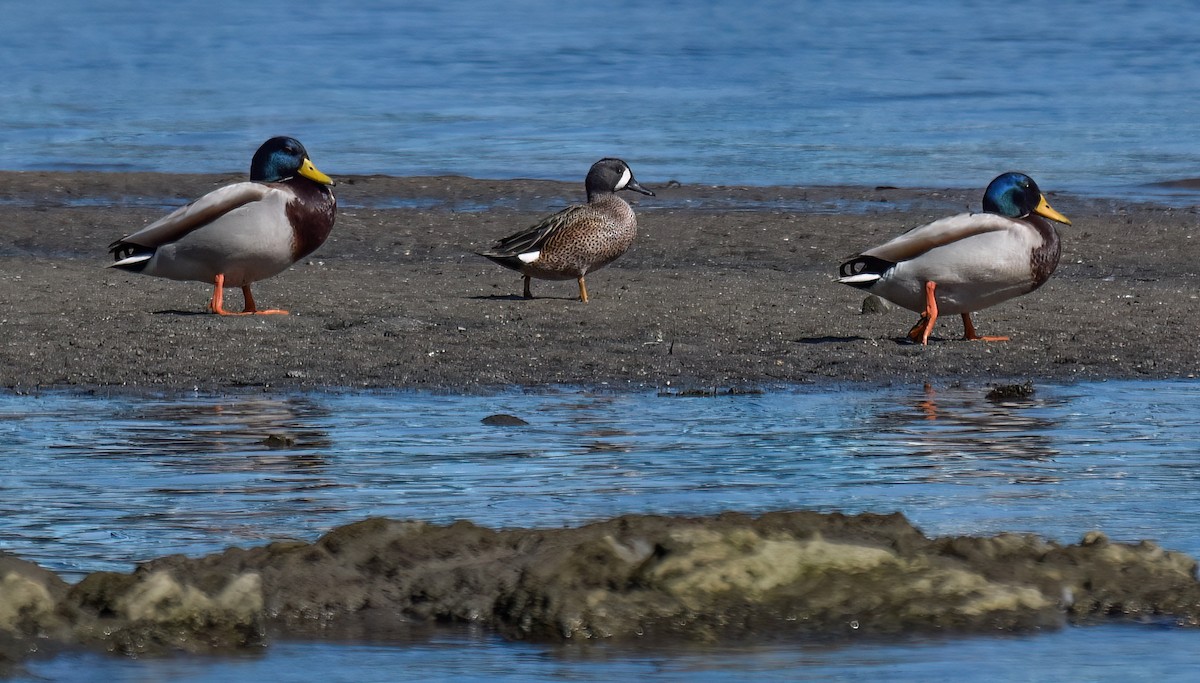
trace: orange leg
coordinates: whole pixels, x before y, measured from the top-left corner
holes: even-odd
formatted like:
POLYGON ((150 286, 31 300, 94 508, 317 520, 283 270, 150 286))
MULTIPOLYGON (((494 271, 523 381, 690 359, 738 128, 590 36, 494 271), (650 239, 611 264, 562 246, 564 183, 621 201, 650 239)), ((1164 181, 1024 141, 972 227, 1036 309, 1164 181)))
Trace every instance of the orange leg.
POLYGON ((217 274, 214 279, 214 290, 208 306, 209 311, 222 316, 256 314, 264 315, 269 314, 287 314, 287 311, 277 310, 258 311, 253 297, 248 286, 243 286, 242 291, 245 298, 245 310, 239 313, 226 311, 223 306, 224 284, 224 274, 217 274))
POLYGON ((588 295, 585 280, 583 275, 578 278, 578 282, 580 294, 580 300, 584 303, 588 303, 589 299, 588 295))
POLYGON ((223 306, 224 278, 224 274, 216 274, 214 281, 214 290, 208 306, 208 310, 213 313, 220 315, 228 315, 232 314, 224 310, 223 306))
POLYGON ((257 309, 256 304, 249 285, 245 285, 241 287, 245 302, 244 313, 248 314, 269 315, 287 315, 288 311, 280 309, 271 309, 260 311, 257 309))
POLYGON ((531 277, 525 274, 524 279, 524 285, 523 294, 524 298, 531 299, 533 298, 531 290, 531 277))
POLYGON ((964 340, 977 340, 990 342, 1009 341, 1009 337, 1005 336, 980 336, 976 334, 976 331, 969 313, 962 313, 964 329, 964 340))
POLYGON ((926 307, 915 326, 909 331, 908 336, 911 341, 915 342, 919 340, 922 345, 926 345, 931 332, 938 316, 938 311, 934 294, 936 287, 936 283, 928 280, 925 284, 925 299, 926 307))

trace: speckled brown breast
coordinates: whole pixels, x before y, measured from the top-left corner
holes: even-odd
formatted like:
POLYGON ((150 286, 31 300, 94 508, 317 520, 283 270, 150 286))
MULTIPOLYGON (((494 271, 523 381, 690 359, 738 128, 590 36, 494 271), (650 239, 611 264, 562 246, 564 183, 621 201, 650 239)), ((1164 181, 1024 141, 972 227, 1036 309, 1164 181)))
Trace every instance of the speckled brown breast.
POLYGON ((1059 262, 1061 254, 1061 244, 1056 228, 1048 221, 1037 216, 1031 216, 1025 219, 1036 228, 1043 240, 1043 244, 1032 251, 1031 256, 1031 273, 1033 285, 1030 291, 1035 290, 1044 284, 1055 270, 1059 262))
POLYGON ((614 194, 608 194, 590 202, 574 215, 570 223, 561 227, 544 243, 537 261, 522 268, 524 274, 543 279, 574 279, 601 268, 626 253, 636 237, 636 217, 629 204, 614 194))

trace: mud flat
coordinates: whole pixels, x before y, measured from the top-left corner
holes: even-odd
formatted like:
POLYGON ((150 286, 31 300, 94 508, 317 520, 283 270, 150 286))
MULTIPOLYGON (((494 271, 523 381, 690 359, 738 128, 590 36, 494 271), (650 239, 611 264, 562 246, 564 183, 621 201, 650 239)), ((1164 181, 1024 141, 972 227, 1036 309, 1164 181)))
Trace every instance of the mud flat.
POLYGON ((683 186, 647 179, 659 197, 635 197, 641 233, 630 254, 588 278, 593 302, 580 304, 572 282, 535 282, 533 300, 520 299, 520 277, 474 254, 495 239, 581 197, 577 184, 540 181, 365 177, 339 178, 340 214, 332 237, 316 254, 254 289, 262 306, 288 308, 294 315, 223 319, 203 313, 209 288, 106 270, 108 242, 236 176, 1 172, 0 219, 6 237, 0 244, 0 387, 24 391, 51 388, 150 391, 394 387, 473 391, 512 385, 567 384, 629 388, 698 388, 806 383, 888 383, 954 379, 1012 381, 1194 376, 1200 366, 1195 323, 1200 252, 1200 220, 1193 210, 1051 194, 1052 203, 1075 222, 1062 230, 1065 254, 1056 275, 1041 290, 975 316, 981 334, 1010 334, 1010 343, 963 343, 958 319, 940 321, 930 347, 912 346, 901 339, 916 318, 906 310, 864 315, 862 293, 831 282, 841 258, 922 222, 977 206, 980 192, 873 188, 760 188, 683 186))

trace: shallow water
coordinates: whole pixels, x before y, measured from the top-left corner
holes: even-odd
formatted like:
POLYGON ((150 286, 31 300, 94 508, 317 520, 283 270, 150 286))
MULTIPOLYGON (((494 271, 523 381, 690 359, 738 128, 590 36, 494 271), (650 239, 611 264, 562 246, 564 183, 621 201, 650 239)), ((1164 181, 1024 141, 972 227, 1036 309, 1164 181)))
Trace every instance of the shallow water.
POLYGON ((134 661, 90 655, 72 656, 32 664, 29 671, 43 680, 90 680, 117 683, 152 681, 199 682, 241 680, 291 682, 363 683, 391 681, 671 681, 882 681, 924 683, 967 679, 992 682, 1071 681, 1126 683, 1133 681, 1192 681, 1200 661, 1195 631, 1159 630, 1148 633, 1143 627, 1101 626, 1022 636, 935 638, 895 642, 865 642, 731 648, 710 647, 684 650, 618 651, 600 645, 552 649, 480 636, 440 638, 399 647, 369 644, 275 643, 262 655, 134 661))
POLYGON ((1200 469, 1195 468, 1200 429, 1194 418, 1200 382, 1112 382, 1040 387, 1032 398, 1010 403, 987 400, 981 387, 944 387, 820 392, 803 390, 704 398, 568 391, 469 396, 402 393, 205 396, 155 399, 105 398, 67 394, 0 396, 0 430, 6 475, 0 485, 1 546, 73 576, 99 569, 129 570, 133 563, 174 552, 196 554, 288 536, 310 539, 337 525, 375 515, 443 522, 464 519, 492 527, 575 525, 624 513, 705 514, 729 509, 750 512, 795 508, 903 513, 930 535, 1031 531, 1067 543, 1096 528, 1122 540, 1152 539, 1200 558, 1200 469), (480 420, 493 413, 518 414, 531 424, 517 428, 489 427, 480 420))
MULTIPOLYGON (((649 187, 672 179, 705 184, 874 185, 981 188, 1001 170, 1025 169, 1047 189, 1137 197, 1147 195, 1146 183, 1199 176, 1200 122, 1193 97, 1200 66, 1193 53, 1200 6, 1189 2, 1130 3, 1117 0, 1066 0, 1048 5, 912 0, 904 3, 771 0, 752 3, 611 1, 578 5, 547 0, 318 3, 212 1, 200 4, 66 0, 30 5, 0 21, 0 67, 6 78, 0 105, 0 163, 4 168, 224 172, 244 170, 253 149, 269 135, 294 134, 306 143, 319 167, 331 174, 456 174, 493 178, 540 177, 579 181, 591 161, 606 155, 623 156, 649 187)), ((1195 192, 1169 201, 1196 202, 1195 192)))
MULTIPOLYGON (((199 554, 286 537, 310 540, 333 526, 375 515, 443 522, 464 518, 489 526, 571 526, 624 513, 702 514, 728 510, 751 512, 794 508, 904 513, 929 535, 1027 531, 1067 543, 1096 528, 1119 540, 1155 539, 1164 546, 1200 557, 1200 428, 1195 419, 1200 382, 1192 380, 1039 386, 1032 398, 1010 402, 987 401, 984 386, 775 391, 759 395, 689 398, 568 390, 461 396, 404 393, 205 396, 160 399, 71 395, 0 396, 0 439, 5 475, 0 481, 0 546, 74 578, 97 569, 129 570, 135 562, 171 553, 199 554), (512 413, 530 422, 526 427, 487 427, 480 420, 494 413, 512 413)), ((1125 680, 1177 673, 1200 664, 1200 642, 1194 632, 1155 627, 1107 626, 1031 636, 637 652, 598 648, 549 648, 503 642, 486 634, 452 631, 408 644, 277 643, 260 655, 231 658, 185 658, 138 662, 75 655, 31 664, 31 671, 53 679, 86 669, 100 680, 216 680, 260 677, 268 671, 279 680, 376 680, 451 677, 514 680, 662 678, 715 679, 753 674, 776 678, 924 680, 972 675, 979 660, 997 663, 995 680, 1125 680)))

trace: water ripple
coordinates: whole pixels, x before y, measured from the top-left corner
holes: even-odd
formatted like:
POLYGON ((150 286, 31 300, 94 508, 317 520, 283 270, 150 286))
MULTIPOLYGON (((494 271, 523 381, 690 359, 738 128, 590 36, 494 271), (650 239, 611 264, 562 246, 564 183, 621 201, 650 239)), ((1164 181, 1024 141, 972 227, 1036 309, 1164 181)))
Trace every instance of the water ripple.
POLYGON ((1169 547, 1200 555, 1200 471, 1193 466, 1200 432, 1193 415, 1200 384, 1193 382, 1112 382, 1040 388, 1033 398, 1010 403, 987 400, 981 387, 779 392, 760 395, 682 398, 566 391, 465 397, 415 393, 311 394, 277 397, 196 396, 180 399, 105 398, 64 394, 0 397, 0 427, 6 475, 0 483, 0 546, 70 575, 101 569, 127 570, 133 563, 169 553, 206 554, 230 545, 257 545, 279 537, 312 538, 334 526, 373 515, 447 522, 462 518, 491 526, 562 526, 629 513, 697 514, 798 508, 905 513, 929 534, 1029 531, 1068 543, 1094 528, 1126 541, 1152 537, 1169 547), (530 426, 498 428, 482 424, 481 418, 500 412, 523 416, 530 426))

